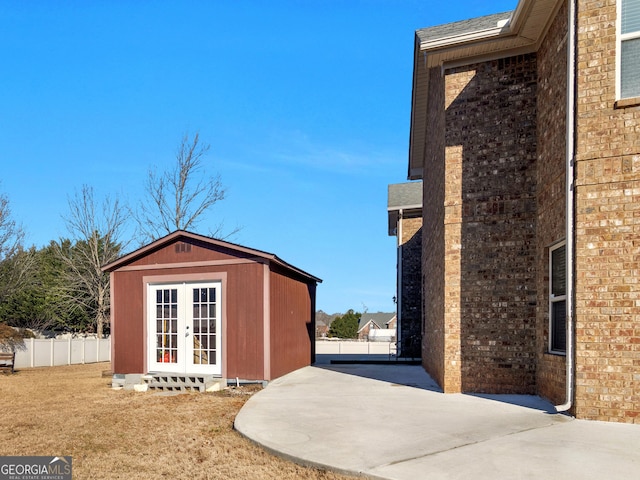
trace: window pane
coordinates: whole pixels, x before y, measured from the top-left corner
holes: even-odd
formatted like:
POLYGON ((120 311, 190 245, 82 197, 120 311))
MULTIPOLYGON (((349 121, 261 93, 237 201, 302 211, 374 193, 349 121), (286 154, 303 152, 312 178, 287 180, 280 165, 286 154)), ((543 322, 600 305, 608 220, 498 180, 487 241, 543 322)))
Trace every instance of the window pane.
POLYGON ((640 0, 622 0, 622 26, 622 34, 631 33, 631 32, 640 31, 640 0))
POLYGON ((566 294, 566 247, 563 246, 556 249, 551 252, 552 257, 551 262, 551 294, 555 296, 561 296, 566 294))
POLYGON ((553 302, 552 306, 551 339, 551 349, 554 351, 566 351, 566 301, 553 302))
POLYGON ((621 42, 621 98, 627 98, 640 96, 640 38, 629 40, 621 42))
POLYGON ((162 292, 161 290, 157 290, 156 293, 156 303, 162 303, 162 292))
POLYGON ((209 291, 209 301, 213 303, 215 303, 216 299, 215 290, 215 288, 210 288, 209 291))
POLYGON ((170 298, 169 297, 169 290, 165 290, 163 291, 164 295, 163 299, 164 303, 169 303, 170 298))

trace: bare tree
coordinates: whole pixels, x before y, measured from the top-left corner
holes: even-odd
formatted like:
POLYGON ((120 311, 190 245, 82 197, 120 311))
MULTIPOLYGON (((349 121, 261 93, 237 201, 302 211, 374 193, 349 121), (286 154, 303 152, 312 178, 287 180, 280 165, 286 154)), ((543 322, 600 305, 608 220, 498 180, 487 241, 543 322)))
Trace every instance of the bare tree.
POLYGON ((5 194, 0 194, 0 302, 9 295, 23 287, 29 279, 29 273, 33 265, 33 255, 23 249, 24 232, 22 228, 13 218, 8 198, 5 194))
MULTIPOLYGON (((153 169, 149 170, 145 185, 146 195, 142 200, 137 211, 133 214, 138 225, 138 233, 141 243, 146 243, 157 239, 176 230, 193 230, 202 219, 203 215, 217 203, 225 198, 226 192, 219 175, 205 176, 203 161, 211 146, 201 143, 197 132, 192 140, 185 134, 176 153, 176 161, 172 169, 159 173, 153 169)), ((209 232, 212 237, 222 237, 223 226, 222 222, 209 232)), ((225 238, 237 232, 237 227, 233 232, 227 233, 225 238)))
POLYGON ((102 337, 104 325, 108 322, 110 302, 109 275, 101 270, 102 266, 115 260, 126 246, 122 241, 122 233, 127 220, 127 209, 117 200, 113 201, 107 196, 100 205, 96 204, 93 189, 85 185, 79 193, 68 199, 69 213, 64 219, 69 233, 75 242, 72 246, 59 243, 57 250, 66 267, 66 278, 65 287, 68 298, 78 307, 84 309, 93 319, 98 337, 102 337))
POLYGON ((6 195, 0 193, 0 262, 10 257, 21 247, 24 237, 24 233, 22 229, 15 221, 12 217, 9 201, 6 195))

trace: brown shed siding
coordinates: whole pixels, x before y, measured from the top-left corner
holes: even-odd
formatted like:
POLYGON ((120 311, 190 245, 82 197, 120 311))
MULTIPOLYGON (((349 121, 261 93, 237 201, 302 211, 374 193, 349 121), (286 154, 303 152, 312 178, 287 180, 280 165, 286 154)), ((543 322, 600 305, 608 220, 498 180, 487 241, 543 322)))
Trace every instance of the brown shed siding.
POLYGON ((112 296, 114 300, 111 311, 111 328, 112 350, 118 354, 112 354, 112 368, 114 373, 144 373, 145 353, 144 337, 145 321, 141 320, 143 316, 143 297, 141 289, 141 279, 135 274, 138 272, 113 272, 112 277, 112 296), (140 295, 131 295, 131 292, 137 292, 140 291, 140 295))
POLYGON ((310 364, 312 360, 312 347, 314 340, 314 312, 315 284, 306 284, 287 275, 279 269, 274 269, 269 273, 270 293, 270 377, 275 378, 294 370, 310 364))
POLYGON ((162 269, 116 272, 116 288, 115 295, 118 300, 113 316, 115 325, 113 336, 114 345, 118 352, 114 362, 114 373, 143 373, 146 369, 146 314, 143 300, 146 296, 145 276, 166 276, 161 282, 170 282, 178 275, 197 274, 203 280, 215 279, 217 274, 227 273, 227 277, 223 289, 224 304, 226 308, 225 329, 222 334, 226 346, 222 353, 223 374, 228 378, 263 379, 263 340, 262 263, 199 267, 186 267, 179 269, 162 269))
POLYGON ((265 380, 263 366, 264 346, 263 324, 265 320, 264 315, 263 286, 263 264, 253 263, 239 266, 227 267, 229 274, 227 282, 227 295, 226 299, 227 311, 227 332, 222 334, 227 338, 226 346, 227 378, 237 378, 255 380, 265 380))
POLYGON ((222 308, 220 354, 222 377, 255 380, 269 380, 311 363, 313 348, 313 313, 315 309, 315 289, 318 279, 282 261, 274 255, 185 232, 174 233, 120 259, 103 268, 111 273, 112 289, 112 366, 114 374, 147 373, 147 284, 213 281, 221 283, 222 308))
POLYGON ((223 261, 252 258, 251 256, 240 252, 235 252, 228 249, 213 249, 204 243, 189 239, 169 244, 162 248, 151 252, 144 256, 133 261, 130 265, 163 265, 178 264, 182 262, 223 261))

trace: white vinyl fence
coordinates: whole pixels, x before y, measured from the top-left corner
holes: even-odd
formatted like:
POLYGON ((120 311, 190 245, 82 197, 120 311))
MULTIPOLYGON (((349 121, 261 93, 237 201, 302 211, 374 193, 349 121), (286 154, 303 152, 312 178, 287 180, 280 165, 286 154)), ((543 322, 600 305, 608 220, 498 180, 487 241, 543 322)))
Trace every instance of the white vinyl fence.
POLYGON ((56 366, 102 362, 111 361, 111 353, 110 338, 99 339, 98 338, 81 338, 43 339, 25 339, 26 350, 17 350, 15 357, 15 367, 20 368, 50 366, 56 366))
POLYGON ((342 340, 338 341, 322 340, 316 341, 316 354, 325 355, 366 355, 395 354, 395 342, 375 341, 377 342, 354 341, 342 340))

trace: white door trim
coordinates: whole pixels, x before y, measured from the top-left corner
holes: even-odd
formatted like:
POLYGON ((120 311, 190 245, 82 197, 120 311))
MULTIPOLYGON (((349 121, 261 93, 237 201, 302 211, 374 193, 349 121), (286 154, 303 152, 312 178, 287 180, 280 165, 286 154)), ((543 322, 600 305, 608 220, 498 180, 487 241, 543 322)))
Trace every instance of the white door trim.
MULTIPOLYGON (((149 310, 151 304, 149 298, 150 286, 167 285, 186 283, 190 284, 201 283, 218 283, 220 296, 219 321, 218 327, 219 333, 218 374, 223 378, 227 378, 227 324, 226 320, 227 316, 227 272, 209 272, 205 273, 170 275, 154 275, 142 277, 144 318, 143 325, 143 356, 145 364, 144 368, 146 372, 161 371, 169 373, 183 373, 169 371, 167 365, 159 364, 152 356, 155 352, 150 337, 153 331, 150 327, 149 310)), ((190 374, 199 372, 186 372, 190 374)))

